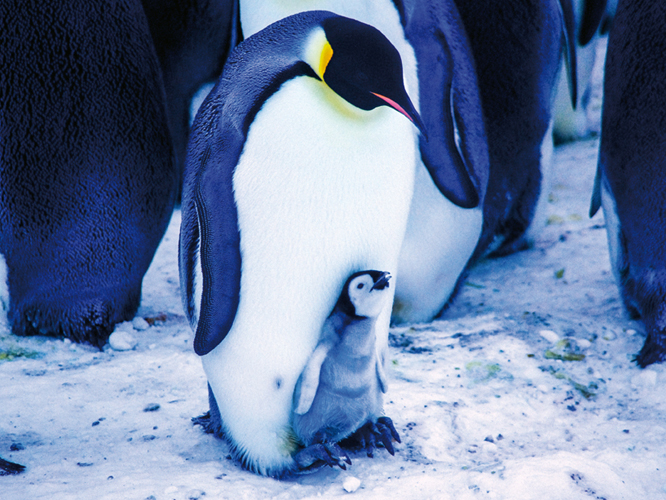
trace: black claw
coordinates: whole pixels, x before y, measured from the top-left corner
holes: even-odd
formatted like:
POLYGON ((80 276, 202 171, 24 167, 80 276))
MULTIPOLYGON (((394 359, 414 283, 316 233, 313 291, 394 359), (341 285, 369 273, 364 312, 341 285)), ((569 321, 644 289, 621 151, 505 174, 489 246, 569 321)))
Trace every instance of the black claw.
POLYGON ((332 467, 338 467, 346 471, 346 463, 351 465, 351 460, 345 452, 335 443, 317 443, 304 448, 293 457, 301 472, 310 472, 316 470, 325 465, 332 467))
POLYGON ((401 443, 401 439, 398 432, 396 430, 392 421, 389 417, 381 417, 376 421, 380 424, 389 429, 390 432, 393 439, 400 443, 401 443))
POLYGON ((380 434, 380 439, 386 449, 390 455, 394 456, 394 449, 391 442, 391 436, 390 429, 383 424, 379 424, 378 427, 380 434))

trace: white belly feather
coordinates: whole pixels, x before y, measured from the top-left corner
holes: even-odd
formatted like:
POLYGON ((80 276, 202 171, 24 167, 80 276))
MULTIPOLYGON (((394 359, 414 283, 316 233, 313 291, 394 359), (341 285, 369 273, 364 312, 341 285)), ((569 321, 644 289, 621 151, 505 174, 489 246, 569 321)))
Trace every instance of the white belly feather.
MULTIPOLYGON (((347 277, 357 270, 374 269, 395 273, 414 183, 415 128, 404 116, 384 106, 366 113, 342 103, 349 113, 340 113, 340 99, 322 83, 307 76, 288 81, 266 102, 253 123, 233 179, 241 239, 242 272, 239 305, 233 326, 225 340, 202 360, 210 384, 218 402, 222 419, 232 440, 261 473, 281 469, 291 464, 292 443, 289 422, 294 386, 318 340, 321 327, 334 306, 347 277)), ((386 338, 389 311, 380 320, 386 338)), ((378 344, 385 346, 388 339, 383 337, 378 344)))

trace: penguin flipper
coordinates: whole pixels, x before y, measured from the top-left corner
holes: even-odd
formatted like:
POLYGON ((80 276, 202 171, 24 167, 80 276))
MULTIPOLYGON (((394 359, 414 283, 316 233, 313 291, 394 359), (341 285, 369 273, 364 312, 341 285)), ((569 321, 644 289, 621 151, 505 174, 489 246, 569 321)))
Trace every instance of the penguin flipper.
POLYGON ((581 47, 587 45, 592 39, 600 26, 606 11, 607 0, 585 0, 584 3, 583 16, 578 35, 578 43, 581 47))
POLYGON ((564 49, 571 100, 573 109, 576 110, 577 100, 577 73, 576 50, 576 38, 575 33, 576 25, 574 9, 572 0, 559 0, 563 23, 562 27, 565 45, 564 49))
POLYGON ((289 79, 302 75, 315 76, 311 68, 297 57, 293 45, 301 42, 298 36, 276 48, 275 43, 276 32, 297 30, 334 14, 317 12, 285 19, 274 24, 239 45, 228 58, 221 77, 200 108, 191 130, 185 167, 181 210, 182 216, 180 239, 180 272, 185 310, 191 322, 196 316, 196 302, 199 302, 199 315, 196 319, 194 349, 199 356, 206 355, 221 343, 231 328, 239 303, 241 270, 240 237, 237 212, 233 190, 233 174, 242 152, 249 128, 261 105, 289 79), (201 269, 201 297, 196 297, 197 264, 201 269), (254 85, 235 85, 237 81, 252 81, 254 85), (269 46, 273 57, 262 57, 269 46))
POLYGON ((423 161, 440 192, 453 203, 464 208, 478 207, 484 197, 489 173, 487 143, 473 58, 461 19, 453 2, 446 3, 431 1, 425 6, 416 3, 412 0, 402 1, 395 0, 396 6, 401 15, 406 37, 414 49, 417 61, 420 99, 420 112, 428 137, 420 136, 420 150, 423 161))
POLYGON ((592 196, 590 208, 589 213, 589 217, 592 218, 597 212, 601 206, 601 169, 598 164, 595 176, 592 196))
POLYGON ((319 343, 313 352, 308 361, 305 368, 300 377, 294 393, 294 413, 301 415, 307 413, 310 409, 314 400, 319 384, 321 368, 329 352, 334 344, 326 340, 319 343))

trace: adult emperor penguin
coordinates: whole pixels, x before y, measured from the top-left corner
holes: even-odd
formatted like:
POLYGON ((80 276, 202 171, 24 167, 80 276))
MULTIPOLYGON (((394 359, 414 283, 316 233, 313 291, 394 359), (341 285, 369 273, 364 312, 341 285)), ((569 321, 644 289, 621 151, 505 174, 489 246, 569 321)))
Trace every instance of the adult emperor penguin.
POLYGON ((8 313, 15 335, 43 334, 61 336, 102 347, 116 323, 131 319, 139 306, 142 280, 171 215, 177 183, 167 123, 160 71, 140 0, 126 0, 115 2, 88 2, 84 0, 56 0, 46 3, 36 1, 10 0, 0 2, 1 37, 0 50, 0 251, 6 264, 10 305, 8 313))
MULTIPOLYGON (((414 176, 415 134, 423 125, 404 88, 399 53, 379 31, 360 22, 317 10, 282 19, 241 43, 228 59, 223 75, 197 114, 188 148, 182 206, 180 265, 184 305, 195 332, 194 349, 202 358, 215 406, 219 408, 220 428, 232 446, 233 452, 248 468, 263 474, 278 475, 297 467, 292 455, 299 450, 290 422, 293 392, 298 378, 316 346, 326 318, 333 309, 347 277, 362 269, 384 269, 394 275, 407 220, 414 176)), ((389 310, 377 318, 379 356, 383 360, 388 341, 389 310)))
POLYGON ((326 0, 285 2, 277 0, 240 0, 240 16, 243 35, 248 36, 276 20, 299 11, 315 8, 329 10, 374 26, 382 32, 400 52, 404 69, 405 87, 425 123, 428 135, 415 138, 417 149, 414 195, 399 265, 400 273, 396 278, 393 322, 429 321, 440 312, 453 293, 457 283, 479 239, 482 225, 482 207, 488 176, 488 154, 482 112, 472 54, 456 5, 450 0, 326 0))
POLYGON ((602 205, 606 222, 612 268, 625 305, 632 316, 643 318, 647 332, 646 342, 637 357, 638 365, 643 366, 666 360, 666 230, 666 147, 664 121, 666 110, 666 61, 663 56, 666 46, 666 4, 659 2, 619 0, 609 37, 605 73, 601 142, 597 176, 591 210, 592 216, 602 205))
POLYGON ((338 447, 337 443, 348 438, 355 432, 368 434, 368 439, 361 435, 359 440, 365 444, 368 454, 372 456, 375 439, 379 439, 390 454, 394 454, 392 439, 401 440, 390 418, 383 416, 382 393, 386 392, 386 378, 383 364, 377 355, 376 342, 376 320, 382 311, 390 307, 389 281, 390 276, 387 272, 363 271, 352 275, 347 281, 333 311, 324 324, 319 341, 296 385, 292 418, 292 426, 296 435, 305 448, 294 457, 301 469, 324 464, 345 468, 344 463, 352 463, 346 454, 338 447))
POLYGON ((229 53, 238 42, 238 2, 234 0, 192 0, 185 2, 181 0, 142 0, 150 30, 162 70, 167 100, 167 110, 177 162, 181 169, 184 162, 190 123, 190 109, 192 98, 202 86, 216 81, 220 75, 225 61, 229 53))
POLYGON ((534 0, 503 2, 491 0, 456 0, 469 37, 475 59, 486 123, 490 161, 490 173, 483 211, 483 231, 475 253, 475 259, 490 253, 499 255, 525 248, 532 236, 530 230, 540 226, 545 216, 543 206, 547 201, 550 167, 553 145, 550 127, 555 86, 562 58, 563 46, 569 65, 569 81, 572 92, 572 103, 576 101, 574 26, 574 15, 571 0, 534 0))
POLYGON ((588 124, 587 111, 591 90, 591 78, 597 55, 597 43, 600 25, 606 12, 606 0, 573 0, 576 23, 576 31, 577 99, 575 109, 572 104, 566 70, 563 66, 560 72, 553 109, 554 122, 553 127, 553 132, 556 143, 571 141, 587 136, 591 131, 588 124))

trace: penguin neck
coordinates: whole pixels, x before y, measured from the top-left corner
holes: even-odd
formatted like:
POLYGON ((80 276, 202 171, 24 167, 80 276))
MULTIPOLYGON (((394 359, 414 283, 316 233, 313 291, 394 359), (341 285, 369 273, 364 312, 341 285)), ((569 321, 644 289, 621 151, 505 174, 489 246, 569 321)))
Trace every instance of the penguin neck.
POLYGON ((347 358, 365 358, 373 355, 375 351, 376 340, 375 325, 376 323, 375 318, 369 318, 357 317, 350 321, 342 333, 339 345, 341 350, 347 358))

